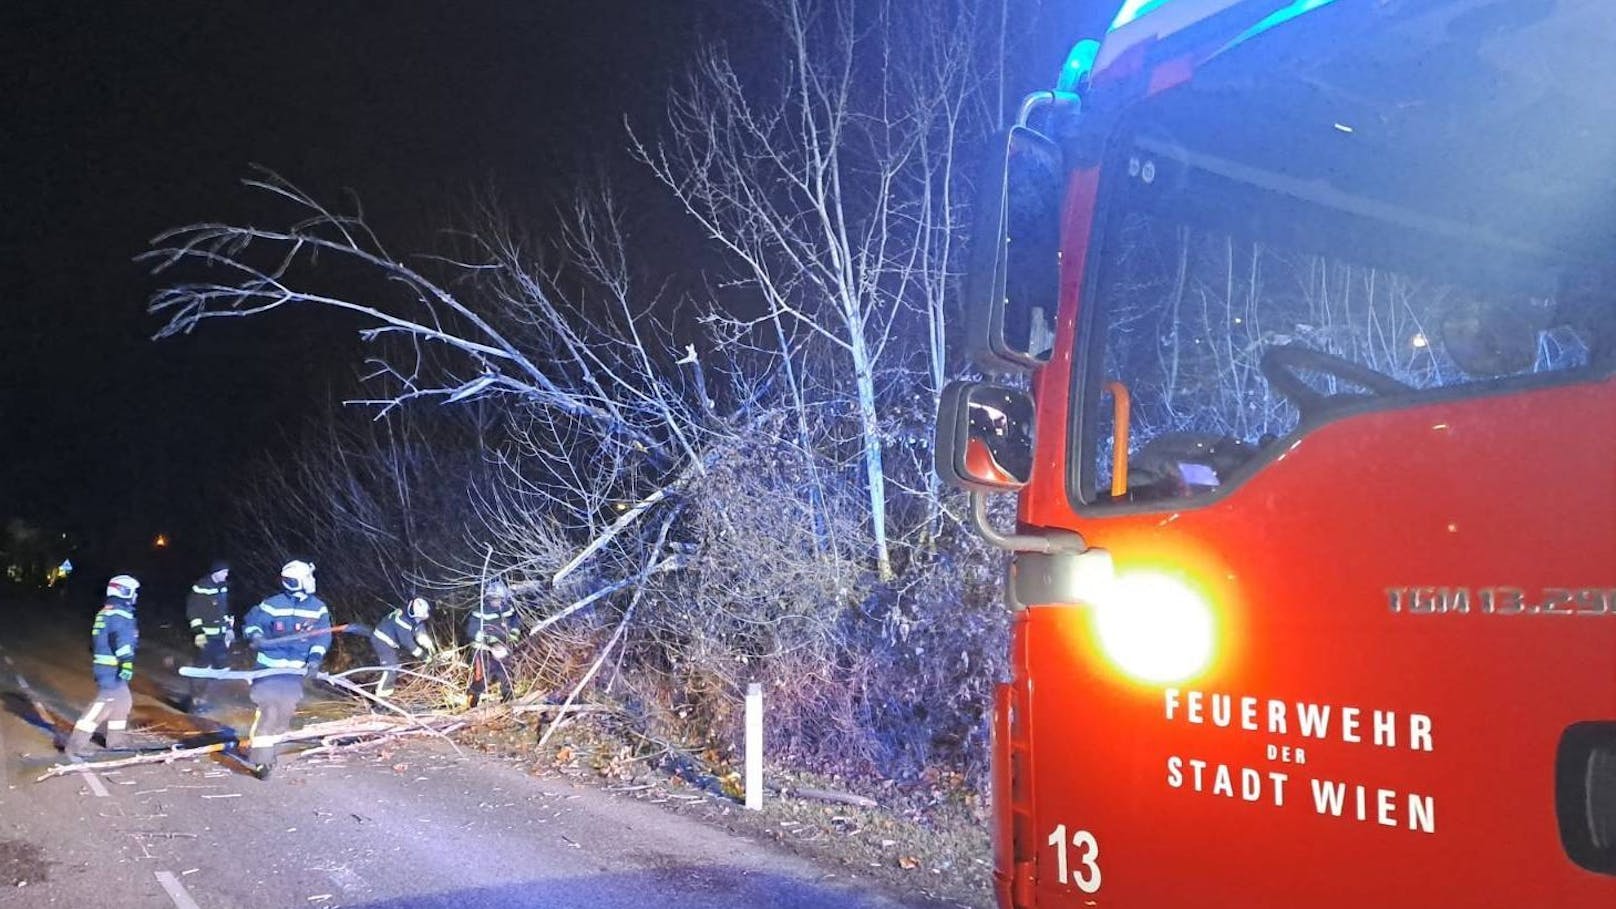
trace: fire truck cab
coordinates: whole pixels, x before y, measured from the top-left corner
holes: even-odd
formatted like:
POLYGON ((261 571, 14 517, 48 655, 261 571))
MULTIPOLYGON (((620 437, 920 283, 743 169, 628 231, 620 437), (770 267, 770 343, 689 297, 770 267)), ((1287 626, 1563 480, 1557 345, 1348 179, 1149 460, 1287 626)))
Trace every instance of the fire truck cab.
POLYGON ((999 379, 950 385, 938 414, 937 471, 971 493, 979 531, 1012 554, 1006 588, 1014 612, 1010 677, 999 689, 994 744, 995 876, 1004 907, 1616 907, 1616 18, 1608 0, 1127 0, 1103 40, 1079 43, 1051 90, 1029 96, 983 183, 965 303, 976 360, 999 379), (996 491, 1018 494, 1017 527, 994 527, 985 500, 996 491))

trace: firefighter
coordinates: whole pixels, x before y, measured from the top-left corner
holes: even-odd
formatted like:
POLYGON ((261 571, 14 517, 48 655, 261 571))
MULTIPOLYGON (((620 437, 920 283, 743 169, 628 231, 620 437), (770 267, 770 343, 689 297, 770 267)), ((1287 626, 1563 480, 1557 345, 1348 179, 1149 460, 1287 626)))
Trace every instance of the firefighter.
POLYGON ((510 646, 521 636, 509 588, 497 579, 486 586, 481 605, 472 612, 466 625, 473 649, 472 674, 468 694, 468 706, 475 707, 484 693, 497 681, 501 690, 502 702, 511 700, 514 694, 509 672, 505 662, 510 654, 510 646))
MULTIPOLYGON (((228 584, 229 564, 223 561, 215 561, 208 572, 194 583, 187 598, 186 607, 194 645, 197 650, 194 665, 200 668, 230 669, 231 651, 235 637, 235 620, 228 606, 228 584)), ((206 696, 211 680, 196 678, 191 681, 188 712, 201 712, 207 708, 206 696)))
POLYGON ((287 733, 303 692, 304 677, 315 675, 331 643, 331 622, 327 607, 315 594, 314 564, 292 560, 281 571, 282 592, 267 598, 249 611, 244 620, 243 636, 256 653, 256 668, 261 674, 251 684, 250 697, 257 708, 248 740, 248 758, 258 779, 267 779, 273 768, 279 743, 287 733))
POLYGON ((414 597, 404 609, 394 609, 377 624, 370 637, 379 665, 385 667, 375 691, 377 697, 388 698, 393 694, 400 651, 406 651, 415 659, 429 658, 434 654, 435 645, 425 625, 430 616, 430 606, 424 598, 414 597))
POLYGON ((92 628, 93 673, 98 689, 96 697, 75 724, 64 749, 70 758, 81 759, 88 755, 92 736, 102 722, 106 725, 105 742, 107 749, 120 749, 126 746, 127 719, 133 702, 128 682, 133 676, 138 633, 135 611, 139 582, 130 575, 119 575, 110 579, 105 590, 104 605, 95 617, 92 628))

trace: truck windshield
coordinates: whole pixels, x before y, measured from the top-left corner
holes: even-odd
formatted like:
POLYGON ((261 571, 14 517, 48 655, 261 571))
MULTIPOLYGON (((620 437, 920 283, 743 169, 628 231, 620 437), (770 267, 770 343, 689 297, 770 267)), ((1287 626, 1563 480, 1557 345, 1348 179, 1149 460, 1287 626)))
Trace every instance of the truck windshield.
POLYGON ((1485 393, 1543 373, 1542 382, 1575 375, 1609 343, 1610 286, 1569 270, 1521 243, 1363 200, 1339 198, 1151 139, 1138 137, 1111 158, 1094 276, 1084 305, 1086 353, 1077 480, 1081 500, 1092 505, 1167 502, 1213 495, 1252 472, 1279 443, 1313 423, 1361 408, 1403 405, 1430 397, 1433 390, 1485 393), (1125 494, 1112 488, 1116 428, 1105 385, 1120 382, 1131 398, 1125 494))

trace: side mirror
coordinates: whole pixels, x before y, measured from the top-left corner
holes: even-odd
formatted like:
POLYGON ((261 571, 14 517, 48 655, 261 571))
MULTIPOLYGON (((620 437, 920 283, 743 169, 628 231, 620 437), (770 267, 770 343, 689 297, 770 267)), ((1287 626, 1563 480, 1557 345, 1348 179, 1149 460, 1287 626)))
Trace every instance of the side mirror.
POLYGON ((965 489, 985 492, 1018 490, 1028 483, 1032 467, 1035 411, 1033 400, 1025 391, 1000 385, 957 380, 947 385, 941 397, 934 450, 936 473, 947 483, 965 489))
POLYGON ((1031 128, 1016 126, 1006 134, 1002 155, 995 157, 984 177, 978 195, 972 247, 965 284, 967 327, 974 358, 988 370, 1030 371, 1047 362, 1052 352, 1056 311, 1059 299, 1061 208, 1066 175, 1059 146, 1031 128))

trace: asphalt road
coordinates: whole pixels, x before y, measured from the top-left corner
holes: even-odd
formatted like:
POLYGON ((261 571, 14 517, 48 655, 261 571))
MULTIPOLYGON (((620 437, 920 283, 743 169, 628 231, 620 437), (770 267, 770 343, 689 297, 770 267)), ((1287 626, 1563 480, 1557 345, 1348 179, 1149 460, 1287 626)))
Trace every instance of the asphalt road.
MULTIPOLYGON (((830 872, 746 839, 612 793, 543 778, 438 743, 422 742, 379 754, 354 754, 283 762, 274 777, 261 783, 230 758, 144 766, 34 781, 58 760, 48 719, 38 716, 38 701, 63 732, 92 693, 85 627, 0 630, 0 906, 186 909, 309 907, 560 909, 566 907, 657 909, 872 909, 904 905, 883 895, 859 892, 830 872)), ((164 703, 173 674, 157 647, 143 647, 135 679, 136 707, 131 726, 154 738, 188 738, 217 731, 218 726, 188 717, 164 703)), ((223 724, 248 722, 249 706, 241 690, 216 714, 223 724)))

